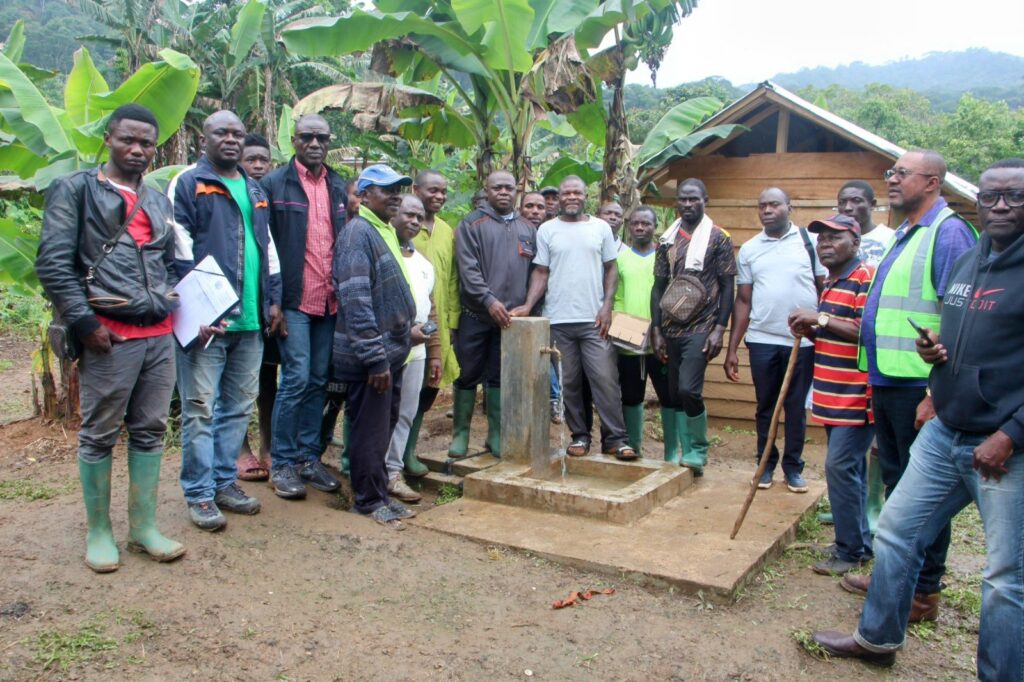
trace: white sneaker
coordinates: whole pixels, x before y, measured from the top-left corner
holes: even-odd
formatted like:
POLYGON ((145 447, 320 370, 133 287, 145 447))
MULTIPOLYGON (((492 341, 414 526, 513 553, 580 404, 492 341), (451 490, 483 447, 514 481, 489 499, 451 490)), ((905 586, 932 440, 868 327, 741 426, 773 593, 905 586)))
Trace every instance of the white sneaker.
POLYGON ((401 475, 399 475, 389 480, 387 488, 389 495, 401 501, 413 503, 418 502, 422 499, 421 495, 410 487, 404 480, 401 475))

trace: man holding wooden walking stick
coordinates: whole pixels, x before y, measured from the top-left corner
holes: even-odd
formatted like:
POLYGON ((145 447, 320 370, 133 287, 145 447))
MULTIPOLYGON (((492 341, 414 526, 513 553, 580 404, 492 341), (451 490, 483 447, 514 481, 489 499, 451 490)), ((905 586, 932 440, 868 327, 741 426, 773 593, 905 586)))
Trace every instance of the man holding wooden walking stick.
POLYGON ((915 343, 920 358, 930 366, 929 385, 936 415, 923 426, 911 448, 908 467, 883 508, 875 541, 876 562, 861 619, 853 636, 833 631, 816 632, 813 639, 833 656, 857 658, 882 667, 894 665, 896 651, 903 647, 908 619, 917 596, 915 592, 930 546, 957 513, 973 501, 978 507, 985 529, 987 560, 983 575, 981 618, 977 654, 979 680, 1024 680, 1024 504, 1024 388, 1018 371, 1024 359, 1020 338, 1024 316, 1024 299, 1019 295, 1024 269, 1024 159, 1011 159, 994 164, 981 175, 977 210, 985 231, 978 245, 959 258, 949 274, 941 312, 941 333, 924 328, 915 343))

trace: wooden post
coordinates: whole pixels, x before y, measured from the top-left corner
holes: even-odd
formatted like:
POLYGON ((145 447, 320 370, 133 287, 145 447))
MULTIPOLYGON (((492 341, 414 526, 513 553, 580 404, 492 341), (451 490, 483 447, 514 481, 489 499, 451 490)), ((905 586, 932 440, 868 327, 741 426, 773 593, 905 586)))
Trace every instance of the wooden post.
POLYGON ((785 154, 788 150, 790 119, 790 113, 788 109, 782 108, 779 111, 777 130, 776 149, 776 154, 785 154))
POLYGON ((550 429, 550 355, 541 351, 550 345, 550 323, 545 317, 513 318, 510 327, 502 332, 501 371, 501 423, 502 457, 504 461, 532 463, 538 471, 546 470, 550 457, 549 433, 550 429))

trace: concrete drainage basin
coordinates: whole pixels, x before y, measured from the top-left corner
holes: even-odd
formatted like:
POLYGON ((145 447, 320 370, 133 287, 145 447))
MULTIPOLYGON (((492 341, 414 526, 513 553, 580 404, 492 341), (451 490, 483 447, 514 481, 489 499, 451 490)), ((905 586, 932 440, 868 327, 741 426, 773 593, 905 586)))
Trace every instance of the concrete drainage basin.
POLYGON ((692 472, 686 468, 654 460, 620 461, 602 454, 579 458, 554 458, 546 465, 540 457, 536 465, 518 462, 506 462, 467 476, 464 483, 465 497, 501 504, 598 519, 618 524, 629 524, 675 497, 692 483, 692 472))

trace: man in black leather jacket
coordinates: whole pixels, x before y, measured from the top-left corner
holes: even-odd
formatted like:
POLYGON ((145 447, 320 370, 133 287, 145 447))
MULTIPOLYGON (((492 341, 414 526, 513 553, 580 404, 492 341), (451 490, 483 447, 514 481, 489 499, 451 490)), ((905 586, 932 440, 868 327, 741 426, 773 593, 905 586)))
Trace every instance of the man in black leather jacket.
POLYGON ((155 155, 159 123, 147 108, 135 104, 119 107, 111 116, 104 139, 110 159, 99 168, 76 172, 57 180, 48 191, 36 269, 54 309, 83 347, 79 361, 82 425, 79 434, 79 469, 87 515, 86 564, 97 573, 117 570, 119 556, 109 517, 112 453, 124 421, 128 431, 129 507, 129 550, 148 553, 157 561, 170 561, 185 554, 184 546, 161 535, 155 525, 157 490, 168 410, 175 377, 175 352, 170 313, 175 305, 174 239, 170 201, 158 191, 146 188, 141 177, 155 155))

